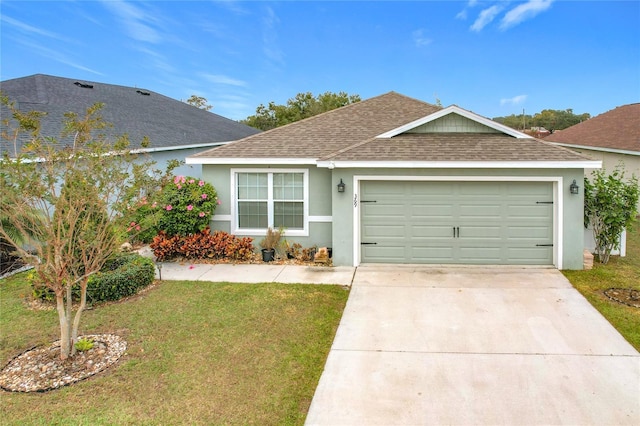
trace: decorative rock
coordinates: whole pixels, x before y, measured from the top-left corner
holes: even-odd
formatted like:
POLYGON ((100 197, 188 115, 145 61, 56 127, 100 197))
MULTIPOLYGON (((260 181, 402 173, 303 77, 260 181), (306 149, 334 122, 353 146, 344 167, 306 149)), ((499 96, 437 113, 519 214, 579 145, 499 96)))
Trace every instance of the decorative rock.
POLYGON ((583 268, 586 270, 591 270, 593 267, 594 257, 592 253, 589 250, 585 249, 583 253, 583 268))
POLYGON ((21 392, 47 391, 82 380, 107 368, 116 362, 126 352, 126 343, 120 336, 107 334, 108 335, 88 335, 83 337, 93 340, 100 349, 91 354, 87 352, 63 361, 59 360, 60 341, 55 342, 48 347, 40 347, 32 349, 14 358, 0 372, 0 388, 10 391, 21 392))

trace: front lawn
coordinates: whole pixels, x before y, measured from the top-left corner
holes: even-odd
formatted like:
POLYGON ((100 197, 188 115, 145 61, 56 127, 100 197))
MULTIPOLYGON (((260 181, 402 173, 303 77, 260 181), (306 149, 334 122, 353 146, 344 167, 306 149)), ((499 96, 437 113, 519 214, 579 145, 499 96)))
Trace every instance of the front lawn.
POLYGON ((640 229, 640 221, 635 221, 634 230, 627 233, 627 252, 625 257, 612 256, 608 264, 602 266, 596 259, 593 270, 583 271, 563 271, 564 275, 568 278, 574 287, 585 296, 588 300, 636 349, 640 352, 640 308, 623 305, 609 299, 603 292, 610 288, 631 288, 640 291, 640 229))
MULTIPOLYGON (((127 351, 118 364, 105 372, 81 382, 47 393, 13 393, 0 391, 0 416, 3 424, 254 424, 266 425, 303 424, 348 296, 348 291, 339 286, 210 283, 166 281, 130 300, 102 306, 84 313, 81 329, 87 334, 112 333, 122 335, 128 343, 127 351)), ((2 365, 27 348, 57 340, 59 331, 56 311, 29 311, 23 303, 30 290, 23 274, 0 281, 0 361, 2 365)))

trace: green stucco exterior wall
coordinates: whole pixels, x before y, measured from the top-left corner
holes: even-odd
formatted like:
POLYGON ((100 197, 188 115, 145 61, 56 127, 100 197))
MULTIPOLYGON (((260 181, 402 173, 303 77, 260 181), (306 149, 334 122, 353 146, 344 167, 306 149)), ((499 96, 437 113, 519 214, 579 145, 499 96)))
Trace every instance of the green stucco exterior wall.
MULTIPOLYGON (((339 168, 331 170, 317 167, 313 165, 305 166, 272 165, 268 167, 251 165, 203 165, 203 178, 216 188, 220 202, 212 221, 212 228, 229 232, 232 196, 231 179, 231 169, 244 168, 264 169, 268 168, 281 169, 292 168, 309 170, 309 216, 318 220, 309 222, 309 235, 302 237, 286 237, 289 242, 297 242, 305 246, 331 247, 333 252, 333 264, 337 266, 357 266, 358 260, 355 256, 354 239, 356 223, 353 218, 357 208, 354 198, 356 194, 354 186, 359 182, 353 177, 374 176, 405 177, 409 180, 414 179, 444 179, 448 177, 470 181, 484 179, 509 180, 546 179, 552 181, 557 189, 555 203, 559 215, 556 220, 562 221, 562 232, 556 238, 562 248, 556 257, 561 263, 562 269, 582 269, 584 240, 583 223, 583 169, 404 169, 375 168, 361 169, 346 169, 339 168), (580 187, 579 195, 570 194, 569 186, 575 178, 580 187), (345 192, 340 193, 336 190, 341 178, 346 185, 345 192)), ((254 245, 258 245, 261 237, 252 235, 254 245)))

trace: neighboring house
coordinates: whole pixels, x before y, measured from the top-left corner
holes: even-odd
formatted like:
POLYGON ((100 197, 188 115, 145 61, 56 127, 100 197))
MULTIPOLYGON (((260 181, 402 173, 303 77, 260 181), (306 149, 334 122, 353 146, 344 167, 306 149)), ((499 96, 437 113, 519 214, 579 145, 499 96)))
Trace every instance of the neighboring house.
MULTIPOLYGON (((610 174, 617 166, 623 166, 626 178, 633 176, 640 178, 640 103, 624 105, 563 130, 555 132, 548 136, 544 140, 553 144, 569 148, 580 153, 602 161, 604 170, 610 174)), ((585 234, 585 247, 591 251, 595 250, 595 242, 590 228, 585 234)), ((626 232, 622 233, 620 241, 620 249, 611 253, 626 256, 626 232)), ((589 177, 594 169, 586 168, 584 176, 589 177)), ((636 208, 640 211, 640 199, 636 208)))
MULTIPOLYGON (((184 161, 185 157, 211 147, 218 146, 260 132, 258 130, 218 115, 145 89, 37 74, 30 76, 0 82, 0 91, 17 105, 18 109, 24 112, 36 110, 48 113, 41 120, 41 135, 59 138, 63 125, 64 113, 74 112, 83 117, 88 107, 98 102, 105 104, 100 113, 106 122, 114 126, 100 131, 110 136, 128 134, 132 147, 149 153, 160 169, 164 170, 167 161, 173 159, 184 161), (150 148, 142 148, 140 144, 145 136, 150 140, 150 148)), ((15 149, 20 150, 27 136, 15 144, 4 139, 0 140, 0 155, 6 152, 15 157, 15 149)), ((183 165, 174 173, 201 177, 201 167, 183 165)), ((7 118, 8 110, 2 107, 2 119, 7 118)), ((70 140, 59 140, 61 144, 67 144, 70 140)))
POLYGON ((456 106, 443 108, 391 92, 187 157, 187 163, 203 165, 203 178, 215 186, 221 201, 212 222, 214 228, 260 240, 269 226, 286 228, 286 238, 308 247, 314 245, 332 247, 334 265, 358 265, 362 263, 499 264, 553 265, 561 269, 583 269, 583 198, 581 185, 585 167, 596 168, 601 164, 569 150, 541 141, 456 106), (575 180, 580 189, 572 195, 570 187, 575 180))
MULTIPOLYGON (((624 167, 626 177, 636 176, 640 179, 640 103, 624 105, 563 130, 554 132, 543 140, 569 148, 598 160, 602 160, 604 169, 608 172, 612 172, 619 164, 624 167)), ((591 174, 592 169, 585 169, 587 178, 591 174)), ((640 212, 640 200, 637 208, 640 212)))

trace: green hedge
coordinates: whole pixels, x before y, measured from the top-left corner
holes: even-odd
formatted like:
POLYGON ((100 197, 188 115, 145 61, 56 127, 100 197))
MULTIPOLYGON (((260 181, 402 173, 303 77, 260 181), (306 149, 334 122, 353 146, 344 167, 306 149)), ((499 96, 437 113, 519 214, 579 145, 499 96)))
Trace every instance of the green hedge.
POLYGON ((102 270, 90 278, 87 289, 87 300, 93 303, 99 302, 120 300, 122 298, 135 294, 141 289, 147 286, 153 282, 155 274, 155 266, 152 260, 141 256, 132 252, 131 254, 119 255, 107 262, 102 270))
MULTIPOLYGON (((155 274, 155 266, 152 260, 135 253, 119 254, 108 260, 100 272, 91 276, 87 288, 87 303, 97 303, 109 301, 116 301, 135 294, 140 290, 153 282, 155 274)), ((55 297, 52 291, 34 283, 32 284, 34 296, 43 300, 54 301, 55 297)), ((80 286, 73 286, 73 300, 79 300, 80 294, 80 286)))

